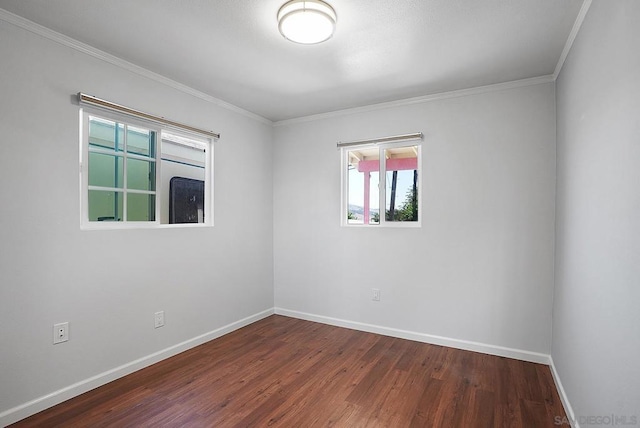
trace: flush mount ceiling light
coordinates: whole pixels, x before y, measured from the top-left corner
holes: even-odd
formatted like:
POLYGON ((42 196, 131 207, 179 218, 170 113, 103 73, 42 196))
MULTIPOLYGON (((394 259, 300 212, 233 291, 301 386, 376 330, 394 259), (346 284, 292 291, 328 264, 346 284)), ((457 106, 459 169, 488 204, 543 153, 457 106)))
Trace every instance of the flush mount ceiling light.
POLYGON ((337 17, 335 10, 326 2, 319 0, 291 0, 284 4, 279 10, 277 15, 279 31, 287 39, 294 42, 304 44, 314 44, 323 42, 329 39, 334 33, 337 17))

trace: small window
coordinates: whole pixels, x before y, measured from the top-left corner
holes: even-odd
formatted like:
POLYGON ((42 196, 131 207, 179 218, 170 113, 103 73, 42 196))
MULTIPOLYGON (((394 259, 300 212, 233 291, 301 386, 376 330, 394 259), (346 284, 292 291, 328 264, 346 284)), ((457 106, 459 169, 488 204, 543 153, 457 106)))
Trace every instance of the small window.
POLYGON ((88 228, 139 227, 185 223, 212 224, 212 194, 211 187, 212 141, 166 131, 161 128, 119 119, 115 116, 107 116, 84 113, 81 146, 81 189, 82 226, 88 228), (189 186, 171 186, 181 180, 189 182, 189 186))
POLYGON ((388 226, 409 225, 416 226, 420 225, 420 145, 403 143, 354 146, 342 149, 344 165, 343 170, 343 225, 381 225, 388 226))

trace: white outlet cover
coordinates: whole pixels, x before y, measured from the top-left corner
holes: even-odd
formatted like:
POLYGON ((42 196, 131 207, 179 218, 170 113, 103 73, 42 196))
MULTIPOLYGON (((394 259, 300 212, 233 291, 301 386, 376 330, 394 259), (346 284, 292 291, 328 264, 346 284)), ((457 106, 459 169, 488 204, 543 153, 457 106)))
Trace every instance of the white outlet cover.
POLYGON ((56 344, 68 341, 69 339, 69 322, 59 323, 54 325, 53 330, 53 343, 56 344))
POLYGON ((164 326, 164 311, 158 311, 160 312, 156 312, 154 317, 155 323, 155 328, 158 328, 164 326))

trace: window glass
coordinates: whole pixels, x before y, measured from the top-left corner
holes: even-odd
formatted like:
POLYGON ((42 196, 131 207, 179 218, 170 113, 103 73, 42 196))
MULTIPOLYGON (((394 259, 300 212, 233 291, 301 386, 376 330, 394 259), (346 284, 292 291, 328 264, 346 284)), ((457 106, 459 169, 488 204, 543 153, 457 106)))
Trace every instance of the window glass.
POLYGON ((81 149, 86 168, 82 167, 82 225, 94 227, 108 227, 105 222, 133 223, 138 224, 203 223, 211 225, 212 187, 212 141, 163 131, 159 128, 140 126, 85 113, 84 118, 86 126, 81 149))
POLYGON ((410 145, 405 142, 394 144, 353 146, 342 150, 345 157, 346 169, 343 173, 343 205, 346 209, 343 213, 343 225, 387 225, 411 222, 419 224, 420 215, 419 211, 420 193, 419 184, 420 180, 420 145, 410 145), (385 211, 381 219, 381 209, 385 211))
POLYGON ((418 146, 408 146, 385 149, 386 193, 386 201, 385 205, 386 221, 418 221, 418 177, 417 162, 418 146))
POLYGON ((123 217, 123 192, 117 192, 93 190, 89 190, 88 195, 89 217, 89 221, 122 221, 123 217))
POLYGON ((128 193, 127 196, 127 221, 155 221, 155 195, 148 194, 128 193))
POLYGON ((161 165, 162 177, 163 199, 161 209, 161 222, 170 224, 191 223, 204 223, 207 215, 206 209, 207 204, 206 195, 206 166, 207 146, 194 140, 163 132, 162 141, 162 161, 161 165))
POLYGON ((372 147, 355 150, 349 150, 347 155, 348 159, 348 175, 347 180, 348 184, 347 195, 347 222, 350 224, 379 224, 379 149, 372 147))
POLYGON ((127 188, 139 190, 147 190, 151 191, 155 190, 155 162, 153 162, 129 158, 127 161, 127 188))
POLYGON ((122 188, 124 184, 124 162, 123 157, 119 156, 100 153, 96 153, 90 152, 88 165, 89 169, 89 185, 112 188, 122 188))
POLYGON ((127 152, 143 156, 155 157, 155 133, 150 131, 150 130, 132 126, 128 126, 127 137, 127 152))
POLYGON ((119 123, 116 128, 116 123, 113 121, 96 117, 92 117, 89 122, 89 143, 91 147, 93 147, 121 151, 123 150, 124 132, 124 125, 119 123))
POLYGON ((155 185, 156 181, 155 160, 155 131, 94 116, 88 116, 88 187, 87 191, 88 221, 115 221, 119 222, 134 221, 155 221, 155 185), (114 192, 109 189, 122 189, 122 192, 114 192), (150 193, 141 194, 134 191, 146 191, 150 193))

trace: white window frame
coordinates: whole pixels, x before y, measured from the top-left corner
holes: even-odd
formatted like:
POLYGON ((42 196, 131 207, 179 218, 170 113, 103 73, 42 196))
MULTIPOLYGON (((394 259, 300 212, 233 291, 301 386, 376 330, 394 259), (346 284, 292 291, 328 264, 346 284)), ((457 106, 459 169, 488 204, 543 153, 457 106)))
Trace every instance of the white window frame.
POLYGON ((358 145, 352 145, 340 148, 341 162, 341 226, 345 227, 368 228, 382 228, 386 227, 397 228, 417 228, 421 227, 423 211, 422 204, 422 141, 418 140, 411 140, 399 142, 366 144, 358 145), (417 182, 418 202, 418 217, 417 221, 386 221, 386 160, 384 154, 384 150, 392 148, 400 148, 402 147, 417 147, 417 170, 418 178, 417 182), (349 190, 348 167, 349 163, 348 152, 359 149, 370 149, 376 147, 379 151, 379 218, 379 223, 375 224, 359 224, 349 223, 347 218, 348 210, 348 194, 349 190))
MULTIPOLYGON (((79 139, 80 206, 80 230, 146 229, 151 228, 179 228, 210 227, 214 226, 214 213, 213 209, 214 187, 213 161, 214 157, 214 139, 198 134, 187 132, 183 130, 160 125, 113 112, 90 108, 80 108, 79 113, 80 126, 79 139), (123 193, 123 213, 126 213, 126 193, 151 194, 155 195, 155 221, 89 221, 89 214, 88 193, 91 187, 88 183, 89 129, 89 116, 97 117, 136 127, 144 128, 156 133, 155 161, 156 187, 155 191, 144 191, 126 188, 126 172, 124 176, 125 182, 122 189, 112 189, 123 193), (205 216, 203 223, 188 223, 166 224, 161 223, 161 207, 162 189, 161 176, 163 145, 163 137, 164 133, 186 138, 205 148, 205 184, 204 207, 205 216)), ((135 154, 131 154, 124 152, 124 168, 126 168, 126 158, 139 158, 135 154)), ((147 162, 150 158, 144 158, 147 162)), ((90 150, 96 152, 101 150, 90 150)))

